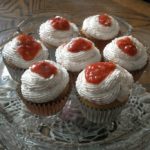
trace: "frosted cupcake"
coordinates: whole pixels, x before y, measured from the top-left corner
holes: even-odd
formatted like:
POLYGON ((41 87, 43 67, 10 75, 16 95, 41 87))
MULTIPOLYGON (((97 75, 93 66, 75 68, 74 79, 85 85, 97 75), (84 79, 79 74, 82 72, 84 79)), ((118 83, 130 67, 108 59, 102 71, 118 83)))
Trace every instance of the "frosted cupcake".
POLYGON ((15 81, 20 82, 20 78, 23 73, 29 66, 38 61, 42 60, 47 59, 49 55, 48 52, 47 48, 39 41, 35 39, 30 35, 22 34, 20 34, 5 45, 2 52, 3 60, 11 76, 15 81))
POLYGON ((107 14, 101 14, 99 15, 91 16, 87 18, 83 21, 82 30, 81 28, 81 33, 86 37, 92 40, 101 51, 103 50, 104 46, 108 43, 118 35, 120 31, 120 27, 116 19, 113 17, 107 14))
POLYGON ((115 39, 105 47, 103 52, 104 58, 107 62, 108 61, 114 62, 118 64, 133 74, 135 80, 136 80, 140 77, 143 72, 145 68, 147 63, 148 63, 148 57, 146 47, 144 47, 144 45, 135 38, 132 36, 124 36, 115 39))
POLYGON ((88 64, 96 62, 101 61, 101 55, 99 51, 95 46, 93 42, 85 38, 79 37, 75 38, 73 38, 69 43, 65 44, 64 44, 60 46, 56 49, 56 61, 67 69, 72 77, 75 79, 79 72, 85 68, 88 64))
POLYGON ((24 73, 21 78, 21 85, 19 85, 18 89, 18 93, 19 97, 25 104, 30 111, 35 114, 47 116, 52 115, 58 112, 62 109, 65 104, 67 100, 67 97, 69 93, 70 84, 69 83, 69 76, 65 68, 64 68, 58 64, 52 61, 46 60, 42 61, 40 61, 36 63, 27 69, 24 73))
POLYGON ((87 66, 78 76, 76 82, 76 86, 77 94, 79 98, 79 101, 81 105, 81 110, 84 116, 89 120, 96 123, 108 123, 115 120, 128 100, 128 95, 133 83, 133 78, 131 74, 120 66, 110 62, 98 62, 87 66))
POLYGON ((73 23, 62 17, 58 16, 55 17, 48 20, 42 24, 41 25, 39 30, 39 34, 42 41, 49 47, 53 46, 56 47, 57 47, 64 43, 68 42, 73 38, 78 36, 78 30, 77 26, 73 23))

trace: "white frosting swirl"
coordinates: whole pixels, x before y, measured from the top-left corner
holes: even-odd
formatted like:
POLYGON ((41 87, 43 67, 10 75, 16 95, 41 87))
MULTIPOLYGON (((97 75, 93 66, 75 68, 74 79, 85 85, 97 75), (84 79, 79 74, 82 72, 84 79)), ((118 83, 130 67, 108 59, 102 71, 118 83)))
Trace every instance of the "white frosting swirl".
POLYGON ((17 67, 21 68, 26 69, 34 63, 41 60, 47 59, 49 55, 48 50, 40 41, 36 40, 36 42, 38 42, 41 46, 41 48, 38 53, 32 60, 28 61, 24 60, 20 54, 18 53, 17 49, 19 48, 20 44, 20 42, 16 36, 13 40, 12 38, 12 41, 8 42, 4 47, 2 52, 4 59, 17 67))
POLYGON ((117 66, 121 73, 120 76, 120 82, 121 86, 119 94, 117 99, 122 102, 122 101, 126 100, 130 92, 130 90, 132 87, 134 80, 133 81, 133 76, 125 69, 118 65, 117 66))
MULTIPOLYGON (((92 43, 92 47, 88 50, 85 51, 85 50, 78 52, 74 53, 69 51, 68 48, 68 47, 73 41, 78 39, 82 37, 76 37, 78 38, 73 38, 68 44, 59 46, 56 50, 56 54, 55 52, 56 57, 56 61, 66 68, 69 71, 74 72, 78 72, 84 69, 88 64, 96 62, 101 61, 101 56, 99 51, 95 46, 93 42, 92 43)), ((81 38, 87 40, 88 42, 92 42, 85 38, 81 38)))
POLYGON ((53 27, 51 24, 50 20, 48 20, 42 24, 41 25, 39 31, 40 38, 44 41, 42 42, 45 42, 51 45, 55 46, 59 46, 64 43, 69 42, 72 38, 77 37, 79 33, 78 30, 77 26, 73 23, 69 22, 70 26, 69 30, 57 30, 54 28, 53 27))
POLYGON ((41 103, 51 101, 58 97, 63 91, 68 83, 69 83, 69 76, 65 68, 54 62, 53 61, 45 60, 47 62, 54 65, 57 69, 57 73, 48 78, 45 78, 36 73, 35 73, 31 71, 31 67, 27 70, 24 73, 21 78, 21 90, 23 97, 29 101, 31 101, 37 103, 41 103))
POLYGON ((100 24, 99 21, 99 15, 94 15, 96 16, 91 16, 85 19, 83 23, 82 30, 88 35, 94 38, 101 40, 109 40, 113 38, 118 35, 120 28, 118 23, 117 20, 110 16, 109 16, 111 19, 111 26, 105 26, 100 24))
POLYGON ((129 71, 133 71, 138 70, 145 66, 145 65, 147 62, 148 56, 146 51, 146 47, 144 47, 142 43, 141 43, 135 38, 131 36, 122 36, 124 37, 120 37, 115 39, 110 43, 105 46, 107 47, 105 47, 103 52, 104 58, 106 61, 110 61, 114 62, 118 64, 129 71), (117 43, 118 40, 126 38, 127 37, 129 37, 135 46, 137 50, 137 54, 133 56, 130 56, 122 51, 118 46, 117 43))
POLYGON ((129 92, 133 83, 133 78, 131 74, 121 67, 117 65, 115 70, 106 77, 103 81, 98 84, 94 84, 87 82, 87 80, 85 78, 85 70, 84 70, 78 75, 76 83, 76 89, 79 95, 94 103, 99 104, 108 104, 112 102, 117 99, 121 102, 125 100, 126 100, 127 96, 128 98, 129 92))

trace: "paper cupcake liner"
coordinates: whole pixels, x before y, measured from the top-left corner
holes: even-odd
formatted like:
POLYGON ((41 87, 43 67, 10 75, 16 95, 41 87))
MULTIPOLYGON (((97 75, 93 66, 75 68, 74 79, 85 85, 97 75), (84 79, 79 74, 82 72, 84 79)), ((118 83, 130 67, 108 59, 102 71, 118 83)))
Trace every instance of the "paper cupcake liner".
POLYGON ((123 106, 118 107, 110 109, 106 109, 102 110, 103 109, 98 109, 90 108, 86 106, 81 102, 80 103, 81 111, 86 118, 90 121, 95 122, 93 123, 104 124, 109 123, 115 121, 121 112, 123 108, 123 106))
POLYGON ((104 47, 109 43, 115 38, 119 36, 121 34, 119 30, 119 32, 116 36, 111 39, 105 40, 100 40, 93 37, 92 37, 85 32, 87 31, 81 30, 80 32, 82 36, 87 38, 94 42, 96 46, 100 51, 101 52, 103 52, 104 47))
POLYGON ((31 103, 27 101, 23 100, 25 101, 23 101, 27 108, 33 113, 38 115, 47 116, 53 115, 60 111, 64 106, 67 100, 67 99, 65 96, 64 98, 54 101, 48 102, 50 103, 45 103, 41 104, 31 103))
POLYGON ((74 87, 76 80, 78 76, 79 72, 71 72, 69 71, 70 80, 73 87, 74 87))
POLYGON ((3 61, 12 79, 16 81, 16 82, 20 82, 21 77, 23 73, 24 73, 26 69, 21 69, 15 66, 8 64, 4 59, 3 57, 3 61))
POLYGON ((92 37, 88 35, 87 35, 85 31, 81 30, 81 35, 86 38, 87 38, 93 42, 94 42, 94 43, 96 46, 100 51, 101 52, 103 52, 104 47, 109 43, 110 43, 112 39, 106 40, 99 40, 92 37))
POLYGON ((84 117, 88 119, 90 121, 95 122, 93 123, 103 124, 107 124, 112 122, 115 121, 120 114, 125 105, 127 101, 127 100, 122 103, 118 103, 117 101, 112 104, 110 104, 110 105, 106 107, 106 106, 101 107, 94 104, 95 105, 92 105, 88 103, 85 102, 88 101, 84 99, 84 100, 78 95, 77 90, 76 92, 80 106, 81 111, 84 117))
POLYGON ((149 64, 149 60, 148 60, 144 67, 138 70, 132 71, 129 72, 132 74, 132 75, 134 79, 134 81, 138 81, 147 67, 149 64))
POLYGON ((68 96, 70 92, 69 91, 69 85, 67 85, 67 86, 62 93, 61 95, 60 93, 60 97, 59 95, 55 100, 47 102, 41 103, 36 103, 26 100, 23 96, 21 92, 20 84, 17 88, 17 91, 18 97, 26 106, 31 112, 38 115, 47 116, 53 115, 62 110, 62 109, 66 103, 68 96))
POLYGON ((49 54, 48 59, 53 59, 54 61, 55 57, 55 52, 57 47, 47 43, 47 42, 41 39, 42 43, 47 47, 48 51, 49 54))

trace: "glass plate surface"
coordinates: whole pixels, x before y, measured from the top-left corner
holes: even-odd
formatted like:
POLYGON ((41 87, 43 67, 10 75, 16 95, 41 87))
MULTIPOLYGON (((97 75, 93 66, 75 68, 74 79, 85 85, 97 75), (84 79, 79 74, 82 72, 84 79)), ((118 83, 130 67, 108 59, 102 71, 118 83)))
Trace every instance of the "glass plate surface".
MULTIPOLYGON (((17 83, 13 81, 10 77, 8 72, 3 63, 0 57, 0 140, 5 144, 8 149, 15 150, 21 149, 25 150, 78 150, 124 150, 133 150, 137 149, 148 150, 150 149, 150 145, 149 141, 150 137, 150 93, 146 92, 145 88, 143 88, 141 84, 135 83, 133 88, 130 94, 129 101, 125 108, 117 120, 108 125, 99 125, 91 122, 85 119, 82 115, 79 109, 78 104, 76 101, 76 97, 73 91, 70 96, 67 103, 62 111, 56 115, 48 117, 42 117, 35 115, 31 114, 21 102, 17 99, 16 94, 15 88, 17 83)), ((14 36, 21 31, 28 33, 33 34, 38 38, 38 34, 39 25, 50 17, 52 17, 48 14, 43 14, 36 16, 28 18, 24 21, 16 28, 7 30, 0 33, 0 41, 2 46, 7 42, 14 36)), ((126 35, 131 33, 131 26, 123 20, 119 18, 117 18, 121 27, 121 31, 122 35, 126 35)), ((52 54, 50 58, 54 60, 54 54, 52 54)), ((78 26, 81 26, 81 23, 78 23, 78 26)), ((70 18, 66 15, 65 17, 70 18)))

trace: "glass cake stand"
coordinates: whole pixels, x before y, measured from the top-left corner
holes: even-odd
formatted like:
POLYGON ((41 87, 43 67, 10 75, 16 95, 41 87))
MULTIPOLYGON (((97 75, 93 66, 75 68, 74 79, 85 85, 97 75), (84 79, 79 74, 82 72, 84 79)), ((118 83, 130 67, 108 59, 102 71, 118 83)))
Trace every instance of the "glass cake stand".
MULTIPOLYGON (((150 145, 149 141, 150 137, 150 93, 146 92, 145 88, 141 84, 135 83, 129 97, 129 101, 128 103, 117 120, 108 125, 103 125, 92 123, 82 116, 80 110, 76 101, 76 97, 73 90, 71 93, 66 105, 61 112, 53 116, 43 117, 31 114, 26 108, 22 102, 17 99, 15 88, 16 88, 17 83, 11 79, 0 56, 0 139, 7 148, 11 150, 78 150, 127 150, 125 149, 132 150, 138 149, 145 150, 150 150, 150 145)), ((16 27, 8 30, 2 31, 0 34, 0 39, 1 47, 15 36, 20 32, 25 32, 30 34, 34 34, 34 36, 38 37, 38 31, 39 25, 51 16, 47 14, 41 14, 41 15, 29 17, 22 22, 16 27)), ((121 27, 121 34, 126 35, 130 34, 132 27, 126 22, 120 18, 116 17, 121 27)), ((54 53, 51 55, 51 59, 55 60, 54 53)), ((67 15, 65 17, 69 18, 67 15)), ((80 26, 80 23, 77 25, 80 26)))

